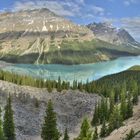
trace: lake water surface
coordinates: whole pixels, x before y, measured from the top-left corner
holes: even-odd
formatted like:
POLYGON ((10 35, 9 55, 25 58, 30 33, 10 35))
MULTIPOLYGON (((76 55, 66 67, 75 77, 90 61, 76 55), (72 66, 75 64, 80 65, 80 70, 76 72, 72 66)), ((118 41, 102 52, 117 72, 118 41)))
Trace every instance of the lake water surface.
POLYGON ((122 57, 115 60, 103 62, 101 62, 93 64, 89 64, 71 65, 67 65, 49 64, 42 65, 26 64, 17 64, 12 66, 8 66, 2 69, 4 70, 14 72, 19 74, 28 75, 45 79, 57 80, 59 76, 60 76, 62 80, 73 82, 71 81, 76 80, 86 82, 88 78, 89 82, 90 81, 98 79, 104 76, 120 72, 125 70, 135 65, 140 65, 140 56, 137 56, 133 57, 122 57))

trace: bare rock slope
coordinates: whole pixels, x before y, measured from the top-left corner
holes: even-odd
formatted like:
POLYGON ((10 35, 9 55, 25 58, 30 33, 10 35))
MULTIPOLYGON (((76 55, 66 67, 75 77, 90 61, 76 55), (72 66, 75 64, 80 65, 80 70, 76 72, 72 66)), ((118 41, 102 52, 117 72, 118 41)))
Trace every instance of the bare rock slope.
POLYGON ((122 28, 118 29, 111 25, 112 24, 104 23, 92 23, 86 26, 88 27, 88 28, 92 30, 96 38, 97 38, 104 41, 109 42, 113 44, 124 44, 129 45, 133 47, 137 47, 136 48, 140 47, 140 43, 139 43, 130 35, 128 31, 122 28))
POLYGON ((49 99, 53 99, 52 100, 54 104, 54 108, 57 114, 58 123, 58 127, 60 132, 63 133, 66 127, 67 127, 71 137, 72 138, 78 135, 80 127, 80 124, 83 117, 87 116, 91 118, 94 108, 96 102, 100 99, 98 95, 94 94, 85 94, 78 91, 63 91, 62 93, 58 93, 54 90, 53 93, 48 93, 46 89, 40 89, 22 86, 18 86, 14 84, 2 81, 0 81, 0 98, 1 96, 0 104, 4 105, 7 93, 9 93, 14 96, 13 97, 13 107, 14 111, 16 128, 17 138, 19 140, 41 140, 40 136, 41 126, 43 119, 47 103, 49 99))
POLYGON ((11 57, 14 56, 26 56, 30 55, 35 57, 33 61, 34 62, 39 63, 40 58, 45 56, 43 55, 48 52, 52 49, 58 52, 61 48, 61 44, 63 40, 72 41, 76 39, 81 41, 86 40, 90 40, 94 38, 94 36, 92 32, 86 27, 75 24, 68 20, 63 18, 63 17, 58 16, 49 10, 44 8, 44 9, 25 10, 25 11, 12 12, 0 14, 0 54, 1 58, 7 57, 8 53, 11 57))

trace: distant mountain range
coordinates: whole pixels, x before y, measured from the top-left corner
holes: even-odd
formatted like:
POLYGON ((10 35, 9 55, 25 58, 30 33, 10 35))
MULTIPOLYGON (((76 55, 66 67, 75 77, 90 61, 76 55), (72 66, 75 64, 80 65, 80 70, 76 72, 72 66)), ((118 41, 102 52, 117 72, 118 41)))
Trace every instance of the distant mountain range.
POLYGON ((122 44, 135 45, 140 47, 140 44, 136 41, 135 40, 125 29, 118 29, 107 23, 92 23, 86 26, 88 27, 88 28, 93 31, 94 34, 96 38, 97 38, 104 41, 114 44, 119 44, 117 45, 122 44))
POLYGON ((78 25, 62 17, 58 16, 49 10, 47 9, 36 9, 34 10, 28 10, 11 13, 9 12, 0 14, 0 59, 8 62, 17 63, 37 63, 35 64, 42 63, 40 64, 49 63, 74 64, 86 63, 90 63, 100 61, 112 59, 122 56, 139 55, 140 53, 140 46, 138 42, 137 43, 126 30, 122 29, 117 30, 117 29, 105 23, 96 23, 90 24, 86 26, 78 25))

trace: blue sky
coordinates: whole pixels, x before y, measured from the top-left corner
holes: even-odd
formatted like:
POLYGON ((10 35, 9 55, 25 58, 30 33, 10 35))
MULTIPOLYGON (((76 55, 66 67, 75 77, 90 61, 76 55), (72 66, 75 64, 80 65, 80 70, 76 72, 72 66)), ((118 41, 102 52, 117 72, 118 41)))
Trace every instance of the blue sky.
POLYGON ((0 11, 2 12, 6 10, 19 11, 17 10, 30 9, 46 7, 57 14, 61 16, 63 16, 79 24, 87 24, 91 22, 109 22, 118 27, 122 27, 128 30, 136 39, 140 41, 140 9, 139 11, 140 5, 140 0, 1 0, 0 7, 0 11))

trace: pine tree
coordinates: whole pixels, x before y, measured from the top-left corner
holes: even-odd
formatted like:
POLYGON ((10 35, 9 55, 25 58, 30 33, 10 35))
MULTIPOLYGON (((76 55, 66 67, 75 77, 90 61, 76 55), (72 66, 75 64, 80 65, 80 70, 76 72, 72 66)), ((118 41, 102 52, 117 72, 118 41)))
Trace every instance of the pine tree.
POLYGON ((128 98, 127 107, 127 112, 126 119, 127 119, 133 116, 133 106, 130 95, 128 98))
POLYGON ((52 92, 52 88, 51 83, 52 82, 48 81, 47 88, 49 93, 52 92))
POLYGON ((83 87, 82 82, 79 82, 78 85, 78 89, 82 92, 83 91, 83 87))
POLYGON ((60 76, 58 79, 57 87, 57 91, 60 92, 62 91, 61 80, 60 76))
POLYGON ((67 129, 66 127, 63 140, 69 140, 68 131, 67 133, 67 129))
POLYGON ((115 106, 113 111, 111 115, 110 114, 109 123, 109 127, 108 125, 109 129, 108 127, 108 133, 111 133, 114 129, 118 129, 121 125, 122 127, 122 117, 119 109, 118 106, 115 106))
POLYGON ((104 118, 104 120, 101 128, 100 137, 105 137, 107 134, 107 128, 106 123, 104 118))
POLYGON ((94 132, 92 140, 98 140, 98 132, 97 127, 96 125, 94 132))
POLYGON ((135 92, 133 95, 133 104, 136 105, 138 104, 138 92, 135 92))
POLYGON ((59 140, 60 134, 58 131, 57 127, 56 118, 56 113, 54 112, 53 105, 51 100, 49 100, 46 111, 46 116, 44 118, 44 124, 43 124, 41 136, 43 140, 59 140))
POLYGON ((87 118, 85 118, 82 123, 81 128, 81 130, 79 136, 74 140, 91 140, 92 134, 91 136, 92 132, 90 130, 90 126, 88 121, 87 118))
POLYGON ((12 106, 11 101, 11 97, 9 96, 7 100, 7 105, 5 107, 4 122, 3 126, 4 134, 7 139, 8 140, 15 140, 16 139, 15 136, 15 128, 13 114, 12 106))
POLYGON ((133 104, 136 105, 138 104, 138 86, 136 81, 133 81, 132 87, 133 87, 132 91, 133 99, 133 104))
POLYGON ((107 120, 108 120, 109 116, 109 113, 108 102, 107 98, 105 98, 103 97, 100 104, 99 103, 99 108, 98 113, 101 113, 99 114, 101 115, 98 114, 99 120, 100 118, 100 123, 102 124, 104 119, 107 120))
POLYGON ((126 97, 126 89, 124 88, 122 88, 121 93, 121 104, 120 111, 123 118, 124 121, 126 118, 127 110, 126 97))
POLYGON ((115 96, 114 90, 111 90, 109 101, 110 106, 109 109, 110 107, 110 112, 108 113, 112 113, 114 108, 115 102, 114 103, 115 99, 114 94, 115 96))
POLYGON ((75 90, 79 87, 78 86, 77 80, 74 80, 73 83, 73 90, 75 90))
POLYGON ((96 104, 95 109, 91 123, 92 126, 96 126, 99 122, 98 109, 97 105, 96 104))
MULTIPOLYGON (((103 99, 105 100, 104 103, 104 116, 105 120, 107 120, 108 122, 109 117, 110 109, 109 111, 108 100, 107 98, 103 99)), ((104 119, 103 120, 104 122, 104 119)))
POLYGON ((0 109, 0 140, 6 140, 6 138, 4 136, 2 125, 1 114, 2 110, 1 112, 1 107, 0 109))
POLYGON ((89 128, 90 128, 89 122, 88 121, 86 117, 83 121, 82 125, 81 126, 80 137, 85 138, 83 137, 87 137, 89 128))

